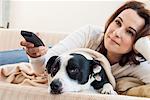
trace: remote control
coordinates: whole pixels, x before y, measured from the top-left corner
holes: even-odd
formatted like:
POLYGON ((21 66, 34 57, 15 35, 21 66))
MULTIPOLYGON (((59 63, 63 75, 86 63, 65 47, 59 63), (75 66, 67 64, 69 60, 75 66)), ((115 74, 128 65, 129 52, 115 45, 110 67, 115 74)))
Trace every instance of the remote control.
POLYGON ((21 34, 25 39, 28 43, 29 42, 33 43, 35 47, 44 46, 45 46, 41 39, 32 32, 27 31, 23 31, 22 29, 21 34))

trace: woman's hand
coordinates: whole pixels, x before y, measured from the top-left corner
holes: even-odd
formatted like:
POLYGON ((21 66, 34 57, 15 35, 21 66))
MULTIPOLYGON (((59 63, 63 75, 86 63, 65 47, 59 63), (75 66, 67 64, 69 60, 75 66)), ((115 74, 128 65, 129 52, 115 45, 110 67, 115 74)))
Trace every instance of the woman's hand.
POLYGON ((35 58, 42 56, 46 54, 48 50, 48 47, 43 46, 35 47, 34 48, 34 44, 30 42, 28 42, 24 40, 20 42, 20 44, 22 47, 23 45, 26 52, 30 57, 35 58))
MULTIPOLYGON (((48 47, 43 46, 35 47, 33 43, 29 42, 28 43, 25 39, 21 41, 20 44, 22 46, 23 46, 26 52, 31 58, 35 58, 42 56, 46 54, 48 50, 48 47)), ((31 62, 34 71, 37 75, 45 73, 44 72, 44 67, 40 67, 44 65, 44 59, 37 60, 36 58, 36 60, 38 61, 33 61, 33 59, 31 59, 30 64, 31 62)), ((37 33, 36 35, 39 37, 40 37, 37 33)))

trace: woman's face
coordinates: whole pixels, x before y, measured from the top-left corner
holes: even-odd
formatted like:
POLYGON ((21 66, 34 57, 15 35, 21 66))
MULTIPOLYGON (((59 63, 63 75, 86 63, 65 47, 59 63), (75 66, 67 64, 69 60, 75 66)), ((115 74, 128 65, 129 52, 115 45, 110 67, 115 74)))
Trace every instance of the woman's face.
POLYGON ((114 19, 114 20, 108 27, 105 34, 104 39, 104 45, 108 52, 118 54, 124 54, 130 52, 132 49, 133 45, 136 35, 141 30, 145 23, 144 19, 137 14, 137 12, 132 9, 127 9, 123 11, 114 19))

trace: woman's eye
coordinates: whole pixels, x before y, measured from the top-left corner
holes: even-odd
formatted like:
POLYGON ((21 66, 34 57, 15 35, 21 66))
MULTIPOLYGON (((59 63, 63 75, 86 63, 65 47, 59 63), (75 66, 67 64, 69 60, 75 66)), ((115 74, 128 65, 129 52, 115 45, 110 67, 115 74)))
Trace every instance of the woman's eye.
POLYGON ((115 22, 120 28, 121 26, 121 22, 119 20, 115 20, 115 22))
POLYGON ((132 36, 135 34, 130 30, 127 30, 127 33, 132 36))

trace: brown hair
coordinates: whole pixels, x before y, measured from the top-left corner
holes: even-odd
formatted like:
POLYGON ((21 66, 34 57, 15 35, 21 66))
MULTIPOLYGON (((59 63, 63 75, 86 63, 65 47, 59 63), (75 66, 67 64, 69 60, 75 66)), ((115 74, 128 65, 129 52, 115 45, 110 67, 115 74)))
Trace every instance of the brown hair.
MULTIPOLYGON (((147 9, 143 6, 145 6, 144 3, 143 3, 136 1, 129 1, 127 2, 117 10, 115 11, 111 17, 110 17, 105 25, 105 28, 104 33, 105 33, 107 29, 111 22, 113 22, 113 21, 120 13, 126 9, 132 9, 136 11, 138 15, 144 19, 145 20, 145 24, 144 26, 137 35, 134 42, 135 43, 138 38, 139 40, 139 38, 147 35, 150 34, 150 10, 147 9)), ((128 53, 123 55, 119 62, 120 67, 121 66, 123 66, 128 62, 133 62, 135 64, 139 64, 140 62, 135 59, 137 58, 135 58, 137 54, 135 53, 133 49, 128 53)), ((107 54, 107 51, 105 47, 104 46, 104 39, 103 39, 98 48, 99 48, 99 52, 100 52, 105 55, 107 54)), ((141 54, 140 56, 142 56, 141 54)))

